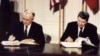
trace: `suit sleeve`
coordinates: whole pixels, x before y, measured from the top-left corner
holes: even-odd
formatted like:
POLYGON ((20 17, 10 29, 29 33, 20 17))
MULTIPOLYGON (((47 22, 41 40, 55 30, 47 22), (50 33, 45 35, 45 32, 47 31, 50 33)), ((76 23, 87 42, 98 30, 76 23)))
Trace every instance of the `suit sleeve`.
POLYGON ((69 23, 66 28, 65 31, 62 36, 60 40, 62 41, 66 41, 65 40, 69 35, 70 31, 70 27, 71 27, 70 23, 69 23))
POLYGON ((93 29, 92 27, 91 33, 89 37, 90 37, 91 42, 97 46, 99 45, 99 40, 97 32, 97 28, 95 26, 93 29))
POLYGON ((38 26, 37 33, 36 37, 38 38, 35 38, 35 41, 41 45, 44 45, 45 41, 44 35, 43 32, 42 26, 40 26, 39 28, 38 26))

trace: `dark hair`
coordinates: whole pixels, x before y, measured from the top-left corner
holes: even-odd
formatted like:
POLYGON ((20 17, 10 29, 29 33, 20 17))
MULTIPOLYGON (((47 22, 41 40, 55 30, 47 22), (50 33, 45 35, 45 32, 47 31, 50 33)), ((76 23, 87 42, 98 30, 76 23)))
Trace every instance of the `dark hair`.
POLYGON ((35 14, 35 13, 33 12, 32 14, 34 18, 35 14))
POLYGON ((81 11, 80 13, 79 11, 78 17, 82 17, 81 18, 86 20, 87 22, 89 18, 89 16, 88 12, 81 11))

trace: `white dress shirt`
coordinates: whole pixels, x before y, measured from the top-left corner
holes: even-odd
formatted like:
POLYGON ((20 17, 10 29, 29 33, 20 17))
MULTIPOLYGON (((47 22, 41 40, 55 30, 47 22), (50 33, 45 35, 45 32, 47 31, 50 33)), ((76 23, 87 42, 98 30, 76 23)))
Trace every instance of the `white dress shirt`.
MULTIPOLYGON (((27 36, 28 36, 31 26, 31 24, 27 26, 27 36)), ((24 25, 24 32, 26 28, 26 25, 24 25)))

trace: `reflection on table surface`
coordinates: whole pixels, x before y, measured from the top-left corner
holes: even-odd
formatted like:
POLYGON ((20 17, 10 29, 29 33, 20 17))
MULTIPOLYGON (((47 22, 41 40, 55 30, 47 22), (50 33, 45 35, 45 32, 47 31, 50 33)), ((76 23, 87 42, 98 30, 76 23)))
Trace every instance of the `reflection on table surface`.
POLYGON ((28 45, 14 46, 4 46, 0 45, 0 56, 34 56, 32 55, 37 56, 41 56, 39 55, 44 56, 66 56, 68 55, 71 56, 69 55, 74 56, 79 56, 83 55, 81 56, 87 55, 85 56, 91 55, 89 56, 94 55, 100 55, 100 51, 99 47, 95 47, 97 48, 85 45, 81 48, 67 48, 60 46, 62 45, 56 44, 46 44, 43 46, 37 46, 39 45, 35 46, 33 45, 28 45))

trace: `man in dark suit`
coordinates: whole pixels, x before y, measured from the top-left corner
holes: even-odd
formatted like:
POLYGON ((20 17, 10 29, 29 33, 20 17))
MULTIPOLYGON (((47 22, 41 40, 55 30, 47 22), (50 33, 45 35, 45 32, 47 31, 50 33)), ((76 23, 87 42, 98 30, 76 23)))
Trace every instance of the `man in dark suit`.
POLYGON ((92 24, 88 23, 89 16, 90 15, 86 12, 81 11, 78 15, 78 20, 77 21, 68 23, 67 27, 65 31, 62 36, 61 41, 73 42, 74 41, 79 37, 86 38, 88 37, 93 44, 98 46, 99 45, 99 41, 97 33, 97 27, 92 24), (81 30, 81 34, 80 32, 81 30))
POLYGON ((12 27, 10 32, 10 36, 12 35, 16 37, 10 37, 7 39, 10 41, 16 40, 15 39, 20 41, 23 42, 33 42, 40 45, 44 45, 45 41, 43 32, 42 27, 41 25, 35 22, 33 22, 35 14, 28 10, 27 10, 23 13, 23 17, 22 22, 20 22, 16 24, 12 27))
POLYGON ((0 41, 1 41, 6 39, 6 35, 5 34, 8 30, 9 25, 10 13, 10 1, 8 0, 0 0, 0 41))

